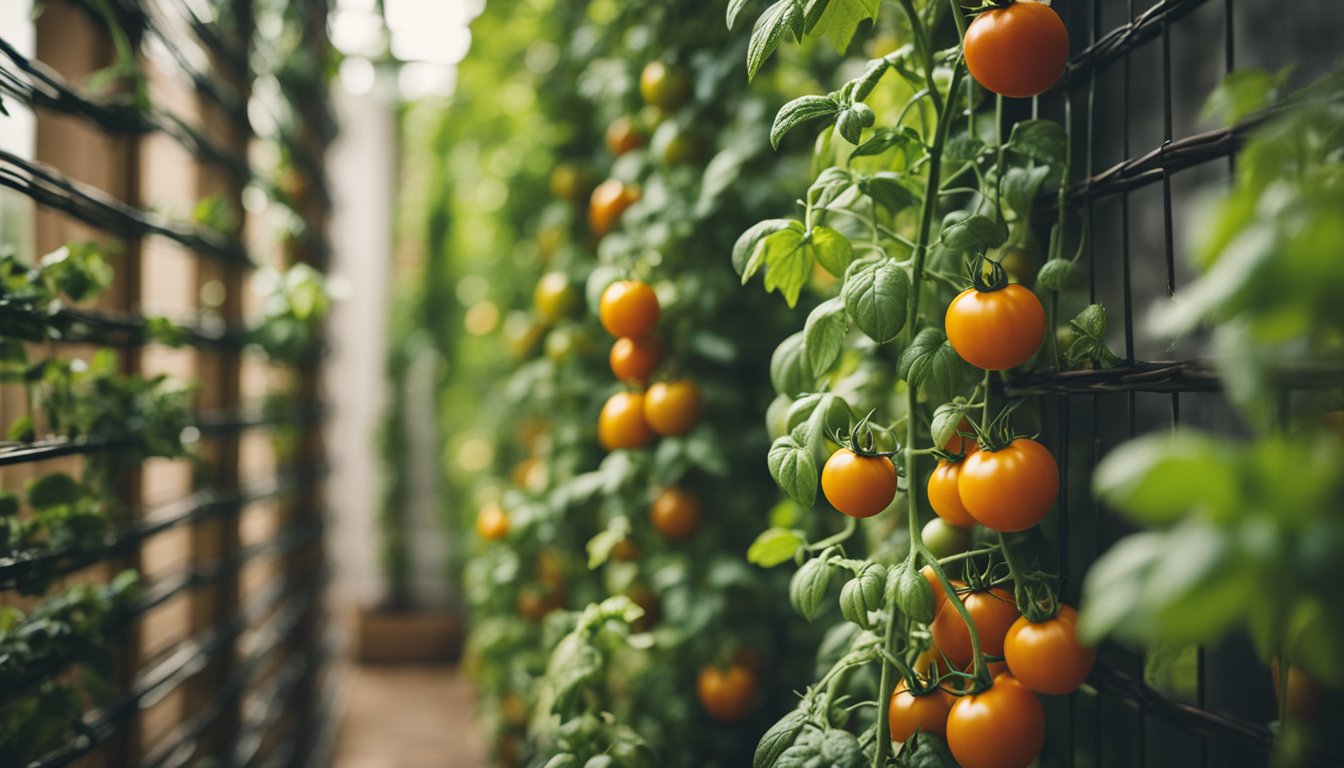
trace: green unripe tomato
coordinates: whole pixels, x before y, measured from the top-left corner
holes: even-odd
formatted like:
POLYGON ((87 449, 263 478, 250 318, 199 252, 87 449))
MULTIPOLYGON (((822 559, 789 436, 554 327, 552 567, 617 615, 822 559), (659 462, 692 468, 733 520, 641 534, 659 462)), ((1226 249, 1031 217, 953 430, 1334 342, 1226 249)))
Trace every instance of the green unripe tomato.
POLYGON ((970 529, 956 527, 947 523, 941 518, 935 517, 922 528, 922 537, 925 544, 933 555, 939 559, 966 552, 971 543, 972 533, 970 529))

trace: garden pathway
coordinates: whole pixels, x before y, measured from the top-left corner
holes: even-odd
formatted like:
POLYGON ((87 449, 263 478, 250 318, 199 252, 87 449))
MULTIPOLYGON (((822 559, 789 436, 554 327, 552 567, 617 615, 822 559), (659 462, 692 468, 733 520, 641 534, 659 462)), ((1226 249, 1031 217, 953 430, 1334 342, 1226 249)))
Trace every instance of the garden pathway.
POLYGON ((484 768, 488 765, 486 744, 478 734, 473 718, 474 706, 470 684, 456 668, 445 666, 353 666, 347 666, 342 719, 333 762, 334 768, 484 768))

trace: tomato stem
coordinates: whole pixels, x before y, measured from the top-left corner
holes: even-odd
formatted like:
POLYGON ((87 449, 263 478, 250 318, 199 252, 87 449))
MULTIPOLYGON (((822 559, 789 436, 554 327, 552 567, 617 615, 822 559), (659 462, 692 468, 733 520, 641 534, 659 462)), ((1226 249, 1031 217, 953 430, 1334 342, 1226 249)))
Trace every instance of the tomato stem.
POLYGON ((843 530, 831 536, 809 545, 804 548, 808 551, 813 551, 824 550, 828 548, 839 544, 847 540, 854 534, 857 529, 857 519, 846 515, 845 520, 845 526, 843 530))

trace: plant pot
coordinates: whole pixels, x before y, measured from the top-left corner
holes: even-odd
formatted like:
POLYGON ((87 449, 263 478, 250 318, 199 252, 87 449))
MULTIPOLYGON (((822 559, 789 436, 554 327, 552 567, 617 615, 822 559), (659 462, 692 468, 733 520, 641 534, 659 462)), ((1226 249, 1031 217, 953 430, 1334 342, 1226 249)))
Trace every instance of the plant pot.
POLYGON ((362 607, 356 610, 354 628, 354 656, 361 663, 413 664, 455 661, 461 653, 462 629, 460 619, 449 612, 416 610, 396 611, 384 609, 362 607))

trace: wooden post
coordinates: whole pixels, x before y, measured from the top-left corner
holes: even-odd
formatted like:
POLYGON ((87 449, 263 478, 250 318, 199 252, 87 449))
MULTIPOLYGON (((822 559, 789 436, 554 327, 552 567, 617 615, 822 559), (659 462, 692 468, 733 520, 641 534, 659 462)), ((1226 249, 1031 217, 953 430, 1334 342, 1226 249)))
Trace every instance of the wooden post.
MULTIPOLYGON (((140 141, 136 135, 109 136, 78 118, 37 114, 35 160, 57 167, 71 177, 95 186, 119 200, 139 206, 140 141)), ((78 82, 116 62, 116 52, 107 29, 70 3, 48 3, 36 21, 36 57, 69 80, 78 82)), ((65 215, 37 209, 34 238, 38 256, 74 241, 92 240, 120 248, 109 256, 115 271, 115 281, 99 303, 103 308, 130 311, 140 302, 140 244, 138 240, 115 241, 100 231, 73 221, 65 215)), ((139 626, 131 626, 116 651, 117 665, 113 684, 124 690, 140 667, 139 626)), ((138 727, 123 727, 101 752, 103 763, 110 766, 131 764, 141 752, 138 727)), ((131 511, 136 509, 142 500, 141 475, 138 467, 124 471, 117 481, 116 495, 131 511)), ((103 567, 108 578, 124 568, 140 568, 139 551, 107 561, 103 567)), ((140 373, 139 349, 122 350, 119 361, 122 374, 132 375, 140 373)), ((57 467, 48 464, 35 471, 54 471, 57 467)))

